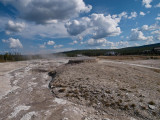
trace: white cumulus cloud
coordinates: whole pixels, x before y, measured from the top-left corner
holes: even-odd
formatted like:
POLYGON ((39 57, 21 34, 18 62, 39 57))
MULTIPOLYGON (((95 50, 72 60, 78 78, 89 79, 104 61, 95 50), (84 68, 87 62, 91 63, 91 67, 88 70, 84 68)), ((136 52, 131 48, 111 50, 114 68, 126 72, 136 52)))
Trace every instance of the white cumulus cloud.
POLYGON ((158 24, 155 24, 151 25, 143 25, 141 28, 141 30, 146 31, 153 31, 159 29, 160 29, 160 26, 158 24))
POLYGON ((63 47, 63 45, 55 45, 54 48, 59 48, 63 47))
POLYGON ((158 4, 154 6, 157 8, 159 8, 160 7, 160 3, 159 2, 158 4))
POLYGON ((160 20, 160 12, 155 19, 155 20, 159 21, 157 20, 160 20))
POLYGON ((69 44, 74 45, 78 43, 79 42, 75 40, 71 43, 69 44))
POLYGON ((101 39, 94 39, 92 38, 88 40, 87 43, 88 45, 93 46, 105 46, 107 42, 107 40, 103 38, 101 39))
POLYGON ((152 0, 142 0, 142 5, 146 6, 144 7, 147 8, 151 8, 153 6, 151 4, 152 0))
POLYGON ((105 39, 106 38, 98 39, 94 39, 92 38, 88 40, 85 44, 87 44, 89 46, 94 47, 98 46, 112 48, 117 48, 128 47, 129 46, 129 42, 127 41, 112 42, 105 39))
POLYGON ((132 29, 131 32, 131 34, 129 38, 130 41, 138 41, 149 40, 153 40, 153 37, 151 36, 145 37, 142 31, 141 31, 137 29, 132 29))
POLYGON ((145 16, 146 14, 145 13, 141 11, 140 14, 141 16, 145 16))
POLYGON ((156 30, 152 32, 150 33, 152 34, 159 34, 160 36, 160 30, 156 30))
POLYGON ((67 32, 71 35, 75 36, 81 33, 87 29, 89 25, 90 21, 90 19, 88 18, 82 18, 82 19, 78 21, 78 20, 69 21, 69 22, 65 24, 66 29, 67 27, 67 32))
POLYGON ((137 17, 137 13, 135 12, 131 12, 131 15, 127 18, 129 19, 136 18, 137 17))
POLYGON ((123 12, 118 15, 121 19, 122 17, 127 18, 128 17, 127 12, 123 11, 125 12, 123 12))
POLYGON ((148 25, 143 25, 142 28, 142 30, 147 31, 150 29, 148 25))
POLYGON ((20 41, 19 39, 9 38, 8 40, 4 40, 3 38, 2 42, 7 43, 8 43, 10 48, 23 48, 23 46, 20 41))
POLYGON ((9 20, 7 24, 6 25, 6 34, 16 33, 17 32, 21 32, 25 27, 25 23, 18 23, 17 21, 17 23, 10 20, 9 20))
POLYGON ((121 30, 119 26, 119 23, 121 19, 118 17, 112 18, 112 16, 110 15, 105 16, 104 14, 95 14, 95 13, 90 16, 91 17, 86 17, 79 20, 74 20, 70 22, 68 22, 65 26, 67 30, 67 32, 71 35, 78 35, 87 30, 90 29, 90 32, 87 34, 92 34, 92 38, 94 39, 98 39, 110 36, 116 36, 120 34, 121 32, 121 30))
POLYGON ((119 26, 120 18, 114 18, 114 19, 110 16, 112 15, 105 16, 102 14, 92 14, 91 17, 92 25, 94 28, 93 38, 96 39, 102 38, 110 36, 115 36, 120 35, 121 31, 120 27, 119 26))
POLYGON ((155 20, 159 21, 160 19, 159 15, 158 18, 157 16, 155 20))
POLYGON ((56 43, 53 41, 49 41, 48 40, 47 45, 54 45, 56 43))
POLYGON ((54 21, 55 23, 55 20, 63 20, 68 19, 73 17, 77 17, 80 13, 85 12, 89 12, 92 8, 92 6, 90 5, 86 5, 83 0, 46 0, 0 0, 1 1, 5 4, 9 4, 16 8, 20 14, 20 17, 26 20, 36 22, 34 23, 41 24, 46 24, 46 23, 54 21))

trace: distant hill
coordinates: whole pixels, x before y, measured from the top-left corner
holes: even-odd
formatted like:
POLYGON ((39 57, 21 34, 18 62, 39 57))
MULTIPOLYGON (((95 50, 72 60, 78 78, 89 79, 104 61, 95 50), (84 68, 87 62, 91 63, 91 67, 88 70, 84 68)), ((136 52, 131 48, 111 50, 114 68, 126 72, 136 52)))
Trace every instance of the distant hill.
POLYGON ((150 55, 155 55, 160 54, 156 52, 155 53, 154 48, 160 47, 160 43, 156 43, 158 44, 153 44, 141 46, 134 47, 130 47, 118 49, 90 49, 80 50, 76 50, 64 52, 62 53, 65 54, 70 57, 73 57, 79 55, 94 56, 99 56, 104 55, 108 52, 113 51, 120 55, 143 55, 141 54, 150 55))

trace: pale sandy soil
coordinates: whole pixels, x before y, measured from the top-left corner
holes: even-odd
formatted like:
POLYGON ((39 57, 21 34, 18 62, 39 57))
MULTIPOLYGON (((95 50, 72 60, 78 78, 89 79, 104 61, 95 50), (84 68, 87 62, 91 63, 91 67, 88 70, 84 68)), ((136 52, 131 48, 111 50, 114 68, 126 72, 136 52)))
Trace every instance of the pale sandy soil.
MULTIPOLYGON (((129 64, 113 63, 101 61, 98 63, 86 63, 70 65, 66 64, 68 62, 68 58, 57 58, 50 60, 45 59, 43 60, 37 60, 21 62, 4 63, 0 63, 0 120, 120 120, 133 120, 140 119, 153 120, 160 119, 157 115, 159 108, 160 90, 159 71, 143 67, 130 65, 129 64), (48 88, 51 78, 47 73, 51 71, 57 71, 56 78, 52 80, 51 90, 48 88), (148 107, 148 102, 153 101, 156 105, 150 106, 152 110, 148 107), (136 105, 134 109, 129 107, 134 104, 136 105)), ((144 63, 143 61, 139 62, 134 64, 144 63)), ((153 61, 155 68, 159 62, 155 64, 153 61)), ((127 61, 123 62, 131 63, 127 61)), ((149 61, 149 64, 153 63, 149 61)))
POLYGON ((160 60, 154 63, 154 60, 149 60, 147 65, 147 61, 141 62, 143 61, 115 61, 101 60, 97 63, 89 63, 73 64, 69 64, 57 69, 57 73, 51 86, 53 90, 54 95, 61 98, 66 99, 70 101, 74 101, 75 103, 93 107, 97 110, 99 110, 99 113, 104 112, 108 114, 108 118, 112 119, 116 119, 125 120, 133 118, 143 120, 143 119, 150 120, 160 120, 160 72, 158 67, 160 60), (156 67, 150 67, 150 65, 154 65, 156 67))
POLYGON ((12 87, 11 87, 10 83, 11 75, 10 77, 9 72, 11 72, 18 68, 24 67, 27 63, 28 62, 16 62, 10 63, 12 62, 9 62, 5 63, 0 63, 0 99, 5 95, 9 93, 11 91, 17 88, 16 86, 12 87))
POLYGON ((160 68, 160 60, 138 60, 134 61, 126 61, 126 62, 135 64, 139 64, 153 67, 160 68))
POLYGON ((61 59, 43 60, 38 60, 23 62, 1 63, 0 66, 0 70, 1 74, 0 78, 1 88, 0 86, 1 94, 0 92, 1 97, 0 102, 0 120, 76 120, 81 120, 81 118, 90 117, 90 115, 92 119, 97 116, 94 116, 94 112, 97 112, 92 108, 75 104, 66 100, 54 97, 52 95, 49 88, 48 89, 48 85, 51 79, 52 78, 48 76, 48 71, 54 70, 59 66, 68 62, 68 59, 60 58, 61 59))

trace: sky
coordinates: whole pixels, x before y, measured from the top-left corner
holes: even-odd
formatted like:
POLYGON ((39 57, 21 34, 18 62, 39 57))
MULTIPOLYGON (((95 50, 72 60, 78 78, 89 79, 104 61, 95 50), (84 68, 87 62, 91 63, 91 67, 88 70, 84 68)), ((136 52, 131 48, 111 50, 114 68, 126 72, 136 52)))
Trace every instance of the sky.
POLYGON ((160 0, 0 0, 0 53, 11 52, 18 52, 24 54, 38 54, 51 53, 74 50, 83 49, 115 49, 134 46, 138 46, 157 43, 160 43, 160 0))

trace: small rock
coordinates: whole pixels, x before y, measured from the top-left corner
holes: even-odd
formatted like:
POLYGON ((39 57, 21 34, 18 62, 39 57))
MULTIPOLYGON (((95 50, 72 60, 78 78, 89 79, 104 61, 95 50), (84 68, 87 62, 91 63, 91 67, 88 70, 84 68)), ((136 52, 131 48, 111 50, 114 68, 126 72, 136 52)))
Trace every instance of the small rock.
POLYGON ((70 120, 68 118, 64 118, 61 120, 70 120))
POLYGON ((136 119, 131 117, 130 120, 138 120, 136 119))
POLYGON ((153 110, 156 108, 154 105, 148 105, 149 108, 153 110))
POLYGON ((84 120, 90 120, 90 118, 86 117, 84 118, 82 119, 84 120))
POLYGON ((101 119, 104 120, 111 120, 108 118, 103 118, 105 119, 101 119))

